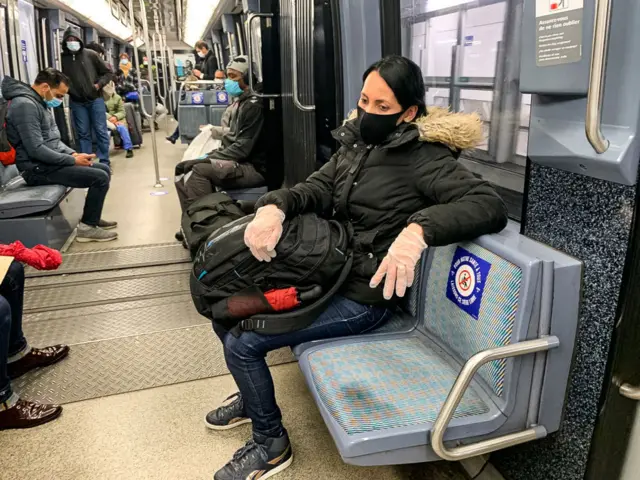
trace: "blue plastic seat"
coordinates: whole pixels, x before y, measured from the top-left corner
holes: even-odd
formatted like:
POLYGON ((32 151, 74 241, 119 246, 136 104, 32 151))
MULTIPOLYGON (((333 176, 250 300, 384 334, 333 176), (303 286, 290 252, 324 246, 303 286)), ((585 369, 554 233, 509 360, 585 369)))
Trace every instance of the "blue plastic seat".
POLYGON ((494 438, 502 439, 502 448, 543 437, 559 428, 577 325, 582 267, 579 261, 520 235, 511 228, 499 234, 483 237, 473 242, 430 249, 422 265, 422 279, 416 287, 417 302, 408 301, 404 309, 413 311, 415 328, 407 331, 388 331, 298 346, 295 350, 305 379, 344 461, 359 465, 398 464, 442 460, 455 460, 488 452, 501 447, 481 441, 494 438))

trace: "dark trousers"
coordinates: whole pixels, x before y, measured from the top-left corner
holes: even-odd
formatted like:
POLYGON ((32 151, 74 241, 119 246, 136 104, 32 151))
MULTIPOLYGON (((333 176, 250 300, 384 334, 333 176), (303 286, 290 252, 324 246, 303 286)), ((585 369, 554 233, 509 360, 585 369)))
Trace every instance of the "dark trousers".
POLYGON ((89 154, 93 153, 92 132, 95 137, 96 143, 96 154, 102 164, 110 165, 109 154, 110 138, 107 126, 105 101, 101 98, 88 102, 80 102, 70 101, 70 108, 72 112, 72 117, 80 151, 89 154))
POLYGON ((85 224, 91 226, 97 226, 101 217, 104 203, 109 188, 110 180, 110 172, 109 167, 103 164, 94 164, 90 167, 76 166, 62 167, 51 171, 38 169, 27 172, 24 175, 26 183, 33 186, 57 184, 74 188, 88 188, 88 193, 86 198, 83 216, 81 221, 85 224))
POLYGON ((263 335, 253 332, 244 332, 237 338, 214 323, 214 330, 223 343, 226 363, 243 397, 248 417, 251 418, 254 432, 269 437, 278 437, 283 428, 281 412, 276 402, 273 380, 265 358, 268 352, 283 347, 290 347, 311 341, 366 333, 379 327, 388 319, 390 311, 386 309, 363 305, 340 296, 335 296, 324 313, 310 326, 302 330, 280 335, 263 335))
POLYGON ((224 189, 237 189, 258 187, 265 184, 265 178, 249 163, 240 163, 232 161, 222 160, 199 159, 180 162, 175 169, 175 179, 178 196, 183 212, 187 209, 189 205, 198 199, 208 194, 215 192, 217 187, 224 189))
POLYGON ((13 261, 4 279, 0 285, 0 403, 7 401, 12 394, 10 382, 7 373, 7 361, 9 357, 15 355, 28 346, 22 330, 22 322, 24 287, 24 269, 21 263, 13 261))

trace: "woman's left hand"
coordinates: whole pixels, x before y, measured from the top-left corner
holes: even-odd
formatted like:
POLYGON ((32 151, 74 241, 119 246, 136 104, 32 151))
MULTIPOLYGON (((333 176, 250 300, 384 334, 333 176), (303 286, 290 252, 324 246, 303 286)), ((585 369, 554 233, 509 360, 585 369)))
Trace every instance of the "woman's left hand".
POLYGON ((413 284, 415 273, 415 268, 421 257, 422 253, 427 247, 424 238, 422 227, 417 224, 411 224, 400 233, 389 249, 388 253, 375 274, 372 278, 370 284, 370 288, 377 288, 386 276, 383 293, 385 299, 390 300, 395 292, 398 297, 402 297, 405 295, 407 288, 413 284))

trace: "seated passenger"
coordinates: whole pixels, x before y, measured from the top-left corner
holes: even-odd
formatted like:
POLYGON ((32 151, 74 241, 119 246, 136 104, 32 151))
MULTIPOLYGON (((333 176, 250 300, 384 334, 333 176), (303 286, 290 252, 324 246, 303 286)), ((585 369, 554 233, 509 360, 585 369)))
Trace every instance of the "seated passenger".
POLYGON ((28 85, 8 77, 4 78, 1 88, 3 97, 11 101, 7 115, 7 135, 10 143, 16 150, 16 165, 29 186, 56 184, 76 188, 88 188, 83 216, 78 226, 77 241, 82 242, 103 242, 117 239, 117 233, 106 231, 117 227, 117 223, 100 219, 110 182, 110 169, 107 165, 93 162, 95 155, 75 152, 60 141, 60 134, 49 108, 59 106, 68 90, 69 80, 64 74, 54 69, 48 68, 38 73, 33 86, 28 85))
POLYGON ((0 273, 0 430, 19 428, 28 428, 37 426, 53 420, 61 414, 62 406, 41 404, 21 399, 12 391, 10 380, 16 379, 30 371, 36 368, 48 366, 58 362, 67 356, 69 352, 69 346, 59 345, 38 349, 29 346, 23 334, 22 327, 22 320, 24 293, 24 269, 22 264, 14 261, 3 279, 0 273))
POLYGON ((112 81, 103 88, 103 96, 105 100, 105 104, 107 113, 107 127, 112 132, 117 132, 122 142, 122 147, 126 152, 126 158, 132 158, 134 155, 133 150, 133 146, 128 128, 123 100, 115 91, 115 86, 112 81))
POLYGON ((227 189, 250 188, 265 185, 266 155, 260 143, 263 123, 263 107, 261 99, 250 93, 248 83, 248 59, 245 55, 234 58, 228 67, 225 88, 229 95, 238 99, 230 106, 229 130, 221 136, 221 147, 209 153, 206 159, 200 159, 181 162, 175 167, 175 172, 178 194, 183 211, 195 200, 214 191, 216 187, 227 189))
POLYGON ((213 326, 223 343, 226 363, 239 389, 227 402, 206 416, 206 423, 212 429, 221 430, 252 421, 253 437, 215 476, 215 480, 230 480, 271 476, 287 467, 292 462, 292 449, 275 396, 273 380, 264 356, 270 351, 319 339, 362 334, 378 328, 390 317, 394 305, 412 283, 414 270, 427 246, 440 246, 500 231, 507 225, 507 211, 504 203, 489 183, 476 177, 454 158, 453 152, 472 146, 483 135, 478 117, 439 111, 428 115, 425 103, 425 88, 421 69, 409 59, 390 55, 375 63, 365 72, 356 118, 351 119, 332 134, 341 147, 326 165, 300 185, 268 193, 258 202, 256 216, 246 229, 245 241, 257 259, 269 261, 273 258, 285 219, 308 211, 353 225, 355 248, 354 264, 350 277, 324 313, 308 328, 281 335, 263 335, 249 331, 236 336, 228 333, 218 325, 213 326))

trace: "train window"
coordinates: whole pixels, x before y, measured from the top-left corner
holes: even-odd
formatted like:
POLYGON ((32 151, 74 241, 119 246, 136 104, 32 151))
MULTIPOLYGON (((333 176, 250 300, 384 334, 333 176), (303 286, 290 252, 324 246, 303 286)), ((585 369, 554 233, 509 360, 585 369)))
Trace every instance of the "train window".
POLYGON ((0 76, 10 75, 10 52, 7 33, 7 28, 6 7, 0 5, 0 51, 1 55, 0 66, 0 76))
POLYGON ((531 98, 519 91, 519 39, 520 26, 517 22, 516 2, 507 0, 403 0, 401 6, 403 45, 403 54, 413 59, 421 68, 425 77, 427 104, 447 107, 456 112, 477 112, 484 125, 484 141, 476 148, 464 153, 460 160, 476 174, 492 182, 505 198, 512 218, 520 219, 526 162, 528 130, 531 98))

